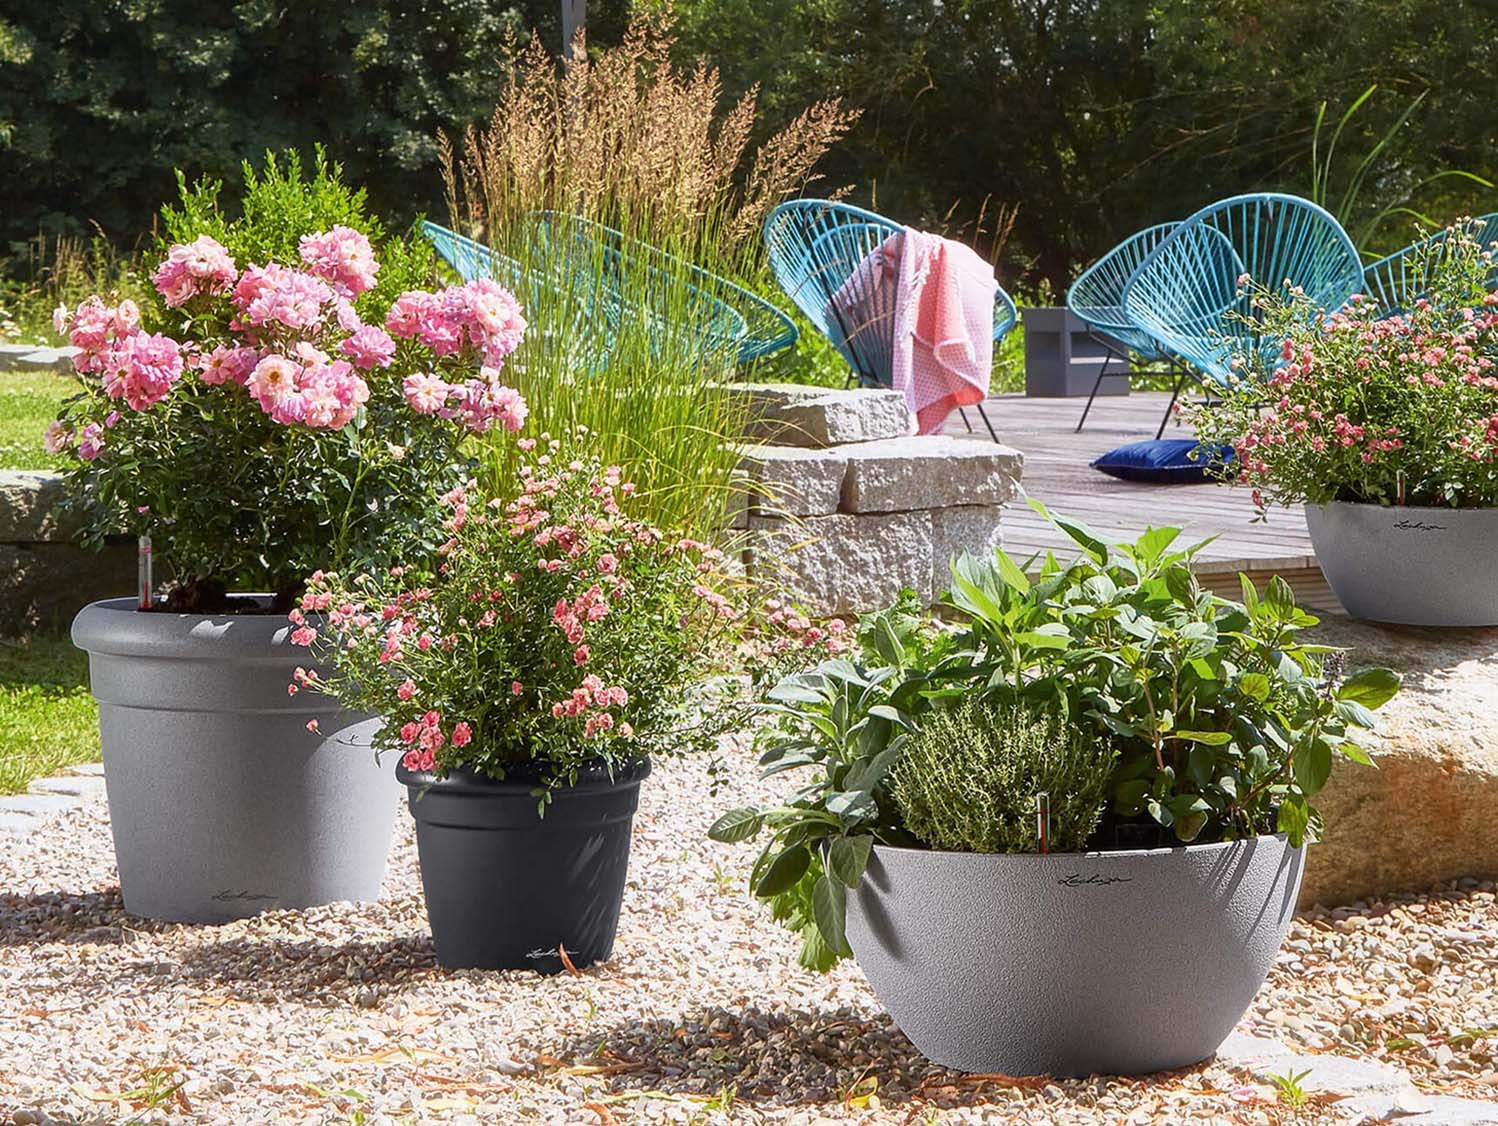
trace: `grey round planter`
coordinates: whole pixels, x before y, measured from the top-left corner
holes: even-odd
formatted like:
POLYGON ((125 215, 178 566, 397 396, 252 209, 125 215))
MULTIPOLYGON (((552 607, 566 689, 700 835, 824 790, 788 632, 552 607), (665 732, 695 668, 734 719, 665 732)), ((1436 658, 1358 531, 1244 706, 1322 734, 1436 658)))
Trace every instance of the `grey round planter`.
POLYGON ((1306 505, 1306 518, 1315 554, 1327 581, 1347 612, 1353 617, 1391 623, 1430 626, 1498 626, 1498 509, 1457 509, 1334 502, 1326 505, 1306 505))
POLYGON ((920 1051, 937 1063, 966 1071, 1020 1075, 1136 1074, 1190 1065, 1211 1055, 1242 1016, 1265 977, 1291 920, 1301 879, 1304 853, 1278 836, 1161 850, 1039 856, 950 853, 876 846, 863 881, 847 898, 847 933, 858 963, 891 1016, 920 1051))
POLYGON ((380 721, 345 712, 330 698, 308 691, 287 695, 294 668, 309 664, 307 650, 289 644, 290 625, 283 615, 203 615, 137 612, 133 598, 94 602, 79 613, 72 626, 73 642, 89 653, 91 689, 98 702, 107 794, 124 905, 133 915, 198 924, 224 922, 269 910, 378 898, 401 792, 390 768, 378 765, 369 743, 380 721), (316 718, 321 735, 305 729, 316 718))

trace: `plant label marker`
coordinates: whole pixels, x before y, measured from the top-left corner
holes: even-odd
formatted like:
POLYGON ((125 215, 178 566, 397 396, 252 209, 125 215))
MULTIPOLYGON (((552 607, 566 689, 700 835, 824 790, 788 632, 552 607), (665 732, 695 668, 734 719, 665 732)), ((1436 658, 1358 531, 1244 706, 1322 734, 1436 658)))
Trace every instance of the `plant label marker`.
POLYGON ((1036 828, 1040 854, 1048 854, 1049 848, 1049 797, 1048 792, 1040 792, 1035 795, 1036 828))
POLYGON ((139 609, 150 610, 152 603, 152 544, 150 535, 141 535, 138 540, 138 567, 139 609))

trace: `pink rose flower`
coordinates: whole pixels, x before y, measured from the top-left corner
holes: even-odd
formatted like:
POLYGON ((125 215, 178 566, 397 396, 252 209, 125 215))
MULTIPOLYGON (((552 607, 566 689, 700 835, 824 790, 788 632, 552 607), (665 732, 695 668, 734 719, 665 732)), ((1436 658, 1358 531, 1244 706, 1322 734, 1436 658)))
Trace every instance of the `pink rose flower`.
POLYGON ((73 448, 74 438, 74 431, 70 424, 61 420, 55 420, 47 425, 44 437, 44 448, 48 454, 60 454, 73 448))
POLYGON ((396 348, 394 340, 385 330, 373 325, 362 327, 340 343, 340 350, 351 359, 354 365, 362 370, 368 370, 378 367, 388 367, 394 359, 396 348))
POLYGON ((259 359, 246 382, 251 395, 268 414, 274 403, 297 393, 300 368, 295 362, 283 356, 272 354, 259 359))
POLYGON ((353 297, 374 287, 379 266, 369 239, 363 233, 339 224, 325 233, 302 236, 299 242, 299 254, 311 272, 330 282, 344 295, 353 297))
POLYGON ((422 414, 433 415, 444 408, 452 388, 437 375, 430 373, 408 375, 403 381, 402 388, 404 397, 412 409, 422 414))
POLYGON ((251 347, 221 345, 199 359, 200 377, 204 383, 215 385, 231 382, 242 386, 246 384, 260 358, 259 352, 251 347))
POLYGON ((228 292, 234 285, 237 274, 235 262, 222 245, 209 236, 203 235, 189 244, 176 244, 170 247, 168 254, 154 273, 152 280, 155 287, 164 297, 169 307, 178 307, 199 294, 219 295, 228 292))

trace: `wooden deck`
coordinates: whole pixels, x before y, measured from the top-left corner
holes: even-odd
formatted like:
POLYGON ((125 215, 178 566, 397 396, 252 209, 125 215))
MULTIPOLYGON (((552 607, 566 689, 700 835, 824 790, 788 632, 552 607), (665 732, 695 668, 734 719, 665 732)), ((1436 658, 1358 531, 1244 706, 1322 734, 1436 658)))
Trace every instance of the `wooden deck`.
MULTIPOLYGON (((1246 572, 1260 586, 1276 573, 1290 581, 1305 604, 1324 610, 1340 609, 1321 577, 1300 509, 1272 510, 1268 522, 1253 523, 1254 510, 1247 492, 1212 483, 1173 486, 1124 482, 1091 469, 1089 462, 1100 454, 1122 444, 1152 437, 1170 397, 1162 392, 1136 392, 1128 396, 1099 397, 1081 434, 1075 432, 1085 399, 1039 399, 1016 394, 992 397, 984 406, 1002 442, 1024 453, 1023 489, 1055 511, 1075 518, 1109 539, 1133 538, 1150 526, 1182 526, 1189 540, 1215 539, 1197 556, 1197 569, 1204 583, 1225 594, 1238 591, 1237 573, 1246 572)), ((1052 550, 1067 556, 1075 554, 1074 545, 1040 516, 1019 502, 1004 512, 1004 544, 1010 554, 1021 557, 1052 550)), ((961 418, 954 415, 946 430, 954 435, 966 434, 961 418)), ((1188 437, 1189 432, 1173 422, 1164 436, 1188 437)), ((977 431, 987 436, 975 411, 967 412, 977 431)))

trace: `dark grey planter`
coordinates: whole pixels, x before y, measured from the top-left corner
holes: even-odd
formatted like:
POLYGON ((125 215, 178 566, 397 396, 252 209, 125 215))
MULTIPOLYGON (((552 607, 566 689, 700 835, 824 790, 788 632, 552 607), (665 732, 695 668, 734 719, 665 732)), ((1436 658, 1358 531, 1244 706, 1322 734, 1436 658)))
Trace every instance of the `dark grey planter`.
POLYGON ((937 1063, 966 1071, 1018 1075, 1136 1074, 1191 1065, 1211 1055, 1241 1017, 1264 980, 1291 920, 1303 870, 1304 849, 1291 849, 1283 837, 1269 837, 1173 849, 1041 856, 950 853, 876 846, 862 883, 848 897, 847 932, 857 961, 891 1016, 921 1052, 937 1063))
POLYGON ((1306 505, 1305 514, 1315 554, 1327 581, 1350 616, 1374 621, 1425 626, 1498 626, 1498 509, 1457 509, 1334 502, 1326 505, 1306 505))
POLYGON ((1066 307, 1027 306, 1022 310, 1025 351, 1026 396, 1031 397, 1087 397, 1096 385, 1098 396, 1128 395, 1130 390, 1129 366, 1126 346, 1115 343, 1113 359, 1109 360, 1109 348, 1093 335, 1086 324, 1066 307), (1109 377, 1099 385, 1096 378, 1107 362, 1109 377))
POLYGON ((281 614, 216 616, 137 611, 133 598, 91 603, 73 621, 72 641, 90 654, 91 690, 98 701, 107 793, 124 905, 133 915, 198 924, 224 922, 268 910, 377 899, 391 841, 400 791, 390 767, 377 764, 369 742, 380 721, 345 712, 330 698, 310 691, 287 695, 294 668, 309 665, 308 650, 289 644, 290 623, 281 614), (305 729, 316 718, 322 734, 305 729))
POLYGON ((651 772, 648 758, 609 770, 601 761, 581 768, 576 785, 555 790, 543 816, 537 805, 538 775, 516 767, 502 782, 463 768, 442 777, 397 766, 397 777, 408 787, 409 805, 415 821, 423 887, 438 963, 449 968, 528 969, 554 974, 566 968, 558 950, 562 947, 577 970, 607 958, 612 952, 627 874, 633 817, 641 781, 651 772))

